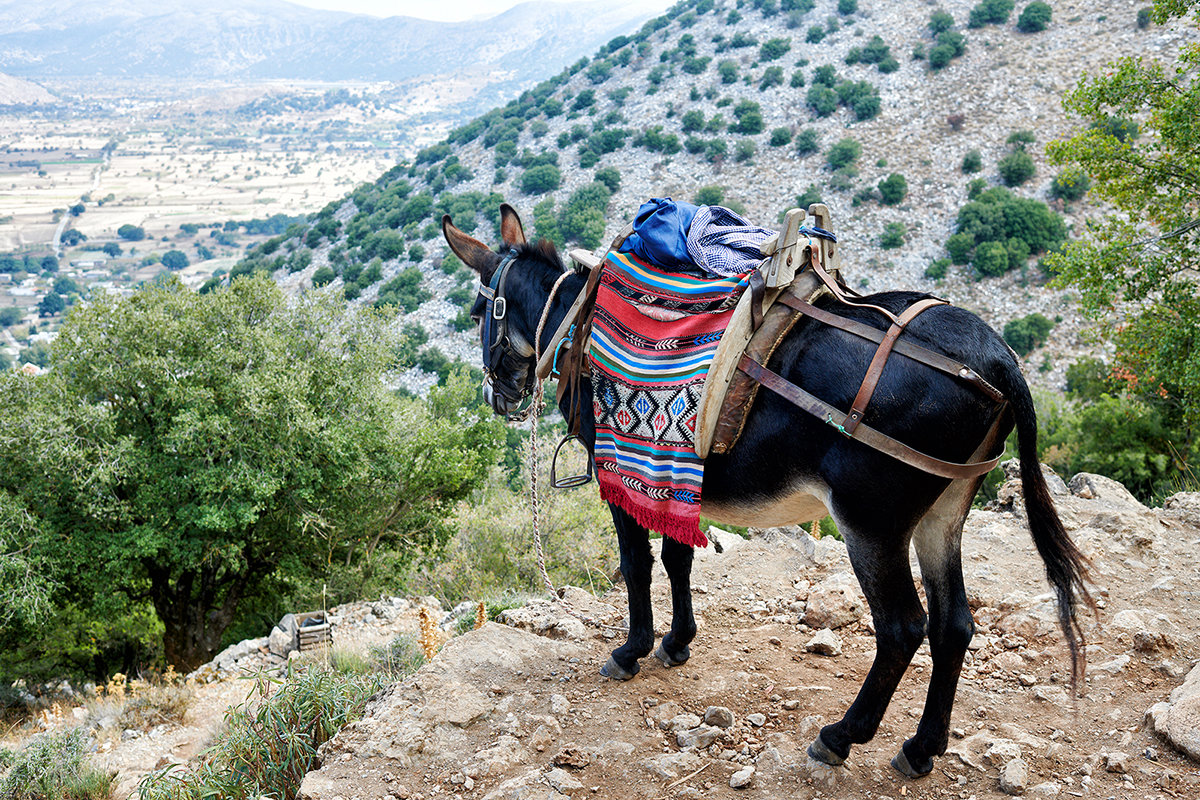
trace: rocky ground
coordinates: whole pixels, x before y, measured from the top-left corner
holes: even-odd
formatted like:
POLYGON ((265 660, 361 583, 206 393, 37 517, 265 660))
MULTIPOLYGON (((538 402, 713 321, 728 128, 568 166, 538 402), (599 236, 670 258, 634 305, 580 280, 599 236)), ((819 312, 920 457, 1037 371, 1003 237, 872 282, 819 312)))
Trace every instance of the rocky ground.
MULTIPOLYGON (((972 512, 963 540, 967 586, 978 629, 957 694, 950 749, 926 779, 901 778, 887 763, 916 726, 931 665, 927 647, 916 655, 873 742, 855 748, 845 768, 832 769, 809 762, 804 750, 820 726, 840 716, 856 692, 875 654, 870 621, 841 543, 787 530, 765 531, 748 540, 717 533, 725 552, 700 552, 694 574, 699 633, 687 665, 669 670, 650 657, 635 680, 610 682, 596 672, 620 636, 616 629, 586 627, 548 602, 508 614, 515 627, 494 624, 453 639, 429 665, 372 701, 365 718, 346 729, 323 748, 323 767, 307 776, 301 794, 308 800, 425 799, 459 796, 494 800, 573 797, 717 797, 980 798, 1022 793, 1037 796, 1173 798, 1200 796, 1200 751, 1200 673, 1187 677, 1200 650, 1200 598, 1195 577, 1200 567, 1200 494, 1177 494, 1161 510, 1142 507, 1120 485, 1096 475, 1052 481, 1063 520, 1091 562, 1100 618, 1087 621, 1089 671, 1074 702, 1064 684, 1069 667, 1045 581, 1024 524, 1018 483, 1005 484, 998 509, 972 512)), ((586 615, 620 626, 626 599, 619 590, 597 602, 572 589, 569 597, 586 615)), ((669 622, 669 598, 661 568, 653 592, 660 634, 669 622)))

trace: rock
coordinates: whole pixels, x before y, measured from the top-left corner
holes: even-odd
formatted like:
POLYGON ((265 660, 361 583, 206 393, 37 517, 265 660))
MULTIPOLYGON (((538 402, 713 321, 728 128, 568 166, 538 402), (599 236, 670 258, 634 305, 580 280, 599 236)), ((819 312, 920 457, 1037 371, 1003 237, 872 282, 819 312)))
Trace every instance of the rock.
POLYGON ((563 715, 569 713, 571 706, 569 701, 563 694, 552 694, 550 700, 551 712, 556 715, 563 715))
POLYGON ((755 770, 754 766, 748 766, 736 772, 730 777, 729 784, 730 788, 737 789, 742 789, 750 786, 754 778, 755 770))
POLYGON ((1139 508, 1143 508, 1139 502, 1121 483, 1101 475, 1088 473, 1079 473, 1072 477, 1068 485, 1072 494, 1083 499, 1102 499, 1122 504, 1132 505, 1139 508))
POLYGON ((983 754, 983 760, 994 767, 1006 764, 1021 757, 1020 746, 1011 739, 1003 738, 998 738, 991 741, 983 754))
POLYGON ((679 748, 695 748, 702 749, 707 747, 723 734, 722 729, 707 725, 702 725, 693 729, 678 732, 676 737, 679 748))
POLYGON ((731 710, 722 706, 711 706, 706 709, 704 716, 704 723, 708 725, 720 728, 730 728, 734 723, 734 716, 731 710))
POLYGON ((698 716, 688 713, 679 714, 667 721, 664 729, 670 732, 679 732, 699 727, 701 724, 701 720, 698 716))
POLYGON ((1008 761, 1000 771, 999 782, 1000 788, 1005 794, 1017 796, 1024 794, 1028 785, 1029 772, 1028 767, 1024 760, 1018 757, 1008 761))
POLYGON ((561 793, 569 795, 584 788, 583 784, 574 778, 561 768, 555 768, 546 773, 546 780, 552 787, 561 793))
POLYGON ((1131 662, 1131 657, 1125 653, 1103 663, 1093 666, 1089 666, 1088 671, 1091 673, 1096 673, 1113 676, 1121 672, 1131 662))
POLYGON ((848 572, 839 572, 816 584, 809 592, 803 622, 811 627, 837 629, 857 621, 864 615, 866 608, 865 600, 852 574, 848 572))
POLYGON ((551 758, 551 764, 557 767, 566 767, 574 769, 581 769, 587 766, 590 761, 589 757, 577 746, 573 744, 566 744, 551 758))
POLYGON ((842 643, 839 637, 829 628, 822 628, 805 646, 805 651, 826 656, 838 656, 842 654, 842 643))
POLYGON ((764 725, 766 721, 766 716, 761 713, 751 713, 746 716, 746 720, 754 727, 760 727, 764 725))
POLYGON ((1042 797, 1057 797, 1061 792, 1061 786, 1055 781, 1047 781, 1035 785, 1029 788, 1027 792, 1027 796, 1042 797))
MULTIPOLYGON (((589 634, 585 625, 565 610, 559 603, 546 599, 537 599, 524 606, 505 610, 499 616, 499 623, 551 638, 578 641, 588 638, 589 634)), ((573 610, 599 622, 615 622, 622 614, 613 606, 598 600, 585 590, 568 586, 561 590, 562 599, 573 610)))
POLYGON ((1165 739, 1178 750, 1194 759, 1200 760, 1200 665, 1196 665, 1188 674, 1182 685, 1174 689, 1167 700, 1152 706, 1147 715, 1150 723, 1156 733, 1165 739))
POLYGON ((282 658, 286 658, 291 651, 299 649, 299 638, 297 622, 294 615, 289 613, 283 616, 271 631, 268 637, 268 647, 270 652, 282 658))
POLYGON ((657 755, 643 760, 642 766, 656 776, 664 780, 675 780, 693 771, 701 766, 703 760, 693 752, 679 752, 657 755))
POLYGON ((1128 755, 1122 752, 1113 752, 1104 754, 1104 762, 1106 771, 1118 774, 1128 774, 1128 755))

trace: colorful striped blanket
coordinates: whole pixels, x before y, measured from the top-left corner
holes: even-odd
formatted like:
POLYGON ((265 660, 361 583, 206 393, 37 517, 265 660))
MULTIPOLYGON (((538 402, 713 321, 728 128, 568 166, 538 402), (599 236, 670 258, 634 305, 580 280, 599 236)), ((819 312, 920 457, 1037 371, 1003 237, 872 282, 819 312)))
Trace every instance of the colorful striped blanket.
POLYGON ((595 460, 602 498, 622 508, 644 526, 692 546, 705 546, 708 540, 698 527, 704 462, 693 450, 697 409, 706 377, 720 339, 749 275, 715 278, 664 271, 629 253, 609 253, 603 266, 592 327, 590 351, 596 426, 595 460))

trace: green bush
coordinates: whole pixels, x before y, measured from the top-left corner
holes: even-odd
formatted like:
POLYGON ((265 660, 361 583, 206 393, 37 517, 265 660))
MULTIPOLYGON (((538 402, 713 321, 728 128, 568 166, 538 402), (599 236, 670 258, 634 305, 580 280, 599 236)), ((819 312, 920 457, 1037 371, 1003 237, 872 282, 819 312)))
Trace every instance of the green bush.
POLYGON ((336 276, 334 272, 329 266, 325 265, 320 267, 314 271, 312 278, 312 286, 316 288, 326 285, 334 280, 336 276))
POLYGON ((682 72, 692 75, 699 75, 705 72, 711 59, 710 57, 689 57, 684 59, 681 65, 682 72))
POLYGON ((698 205, 721 205, 724 199, 725 187, 718 185, 708 185, 700 188, 695 195, 694 202, 698 205))
POLYGON ((604 184, 613 194, 619 190, 621 183, 621 175, 618 169, 614 167, 608 167, 597 170, 594 176, 594 180, 604 184))
POLYGON ((897 173, 893 173, 886 178, 880 181, 878 185, 881 194, 882 202, 886 205, 895 205, 901 202, 907 194, 907 183, 905 178, 901 175, 897 173))
POLYGON ((979 278, 986 276, 993 277, 1003 275, 1009 267, 1008 251, 1003 243, 998 241, 985 241, 976 246, 973 259, 973 265, 979 278))
POLYGON ((1086 193, 1090 187, 1090 179, 1086 174, 1077 169, 1068 169, 1059 173, 1052 181, 1050 189, 1051 196, 1068 201, 1080 200, 1086 193))
POLYGON ((738 80, 739 74, 737 63, 732 60, 723 60, 717 64, 717 70, 723 84, 733 84, 738 80))
POLYGON ((1144 7, 1137 11, 1136 20, 1137 27, 1140 29, 1147 29, 1150 25, 1152 21, 1151 13, 1152 9, 1148 7, 1144 7))
POLYGON ((982 169, 982 158, 979 150, 973 149, 966 154, 963 158, 961 166, 962 172, 968 174, 977 172, 982 169))
POLYGON ((34 738, 21 750, 10 756, 11 762, 7 773, 0 782, 0 796, 6 800, 111 800, 116 790, 116 773, 105 773, 96 769, 86 762, 89 738, 85 729, 79 728, 63 733, 44 733, 34 738))
POLYGON ((946 11, 939 9, 931 14, 928 26, 931 32, 935 37, 942 32, 952 29, 955 23, 953 17, 946 11))
POLYGON ((950 259, 942 258, 944 259, 938 259, 931 263, 926 269, 924 273, 925 277, 935 280, 940 280, 946 276, 949 267, 951 263, 950 259))
POLYGON ((837 82, 837 76, 835 68, 831 65, 821 65, 814 69, 812 81, 813 85, 821 85, 833 88, 837 82))
POLYGON ((1031 156, 1024 149, 1017 149, 1003 157, 998 164, 998 170, 1003 181, 1009 187, 1022 184, 1031 178, 1035 172, 1035 165, 1031 156))
POLYGON ((1113 137, 1122 142, 1138 138, 1139 134, 1139 127, 1136 122, 1118 116, 1108 115, 1103 120, 1092 123, 1091 128, 1113 137))
POLYGON ((543 194, 555 190, 561 185, 562 175, 558 167, 551 164, 543 164, 526 170, 521 177, 521 187, 523 192, 527 194, 543 194))
POLYGON ((843 138, 832 146, 827 152, 827 162, 832 169, 836 170, 853 165, 861 155, 861 145, 852 138, 843 138))
POLYGON ((777 127, 772 130, 769 141, 770 146, 777 147, 783 146, 789 143, 792 139, 792 134, 790 128, 786 127, 777 127))
POLYGON ((799 88, 805 86, 805 77, 802 70, 795 70, 792 74, 789 84, 791 88, 799 88))
POLYGON ((714 139, 706 141, 704 150, 706 159, 711 163, 715 163, 723 159, 727 154, 728 150, 726 141, 722 139, 714 139))
POLYGON ((571 195, 558 218, 558 228, 566 241, 575 241, 587 248, 594 248, 599 245, 604 233, 606 211, 612 193, 604 183, 594 182, 576 190, 571 195))
POLYGON ((783 72, 782 67, 776 66, 766 68, 759 84, 759 90, 764 91, 775 86, 783 85, 783 72))
POLYGON ((899 222, 886 223, 883 233, 880 238, 879 243, 880 247, 884 249, 894 249, 903 245, 905 236, 907 231, 904 225, 899 222))
POLYGON ((1051 6, 1040 0, 1036 0, 1025 7, 1018 18, 1017 27, 1019 31, 1026 33, 1033 33, 1040 32, 1046 29, 1051 19, 1052 13, 1051 6))
POLYGON ((805 191, 796 197, 796 207, 807 210, 812 204, 823 202, 820 190, 813 184, 809 184, 805 191))
POLYGON ((978 28, 988 24, 1002 24, 1006 23, 1015 5, 1015 0, 983 0, 973 7, 969 15, 968 28, 978 28))
POLYGON ((1012 320, 1005 325, 1003 332, 1003 338, 1016 353, 1023 357, 1027 355, 1036 348, 1044 344, 1054 324, 1051 320, 1038 313, 1033 313, 1024 317, 1012 320))
POLYGON ((827 117, 836 110, 838 103, 838 97, 835 91, 831 88, 822 84, 814 84, 808 90, 806 96, 806 102, 818 117, 827 117))
POLYGON ((742 139, 737 144, 735 148, 735 160, 738 162, 747 162, 751 161, 757 150, 755 142, 750 139, 742 139))
POLYGON ((815 25, 809 28, 806 35, 806 42, 814 44, 820 43, 826 34, 826 30, 823 26, 815 25))
POLYGON ((1015 237, 1024 240, 1032 253, 1041 253, 1054 248, 1066 238, 1066 228, 1062 218, 1050 210, 1045 203, 1030 199, 1017 197, 1005 189, 997 187, 979 192, 976 199, 964 205, 959 211, 957 218, 957 231, 971 235, 976 243, 988 241, 1006 242, 1010 238, 1015 237))
POLYGON ((422 286, 422 274, 419 268, 415 266, 410 266, 400 271, 397 275, 382 286, 374 303, 376 308, 392 305, 397 306, 410 313, 414 311, 423 303, 432 298, 432 293, 422 286))
POLYGON ((733 108, 733 113, 737 121, 730 129, 735 132, 751 135, 762 132, 765 126, 760 105, 754 101, 742 100, 733 108))
POLYGON ((931 69, 935 70, 939 70, 949 65, 954 56, 954 52, 953 47, 945 44, 938 44, 931 48, 928 55, 928 61, 931 69))
POLYGON ((1026 145, 1032 144, 1036 142, 1036 137, 1034 133, 1026 128, 1012 132, 1006 139, 1006 144, 1012 147, 1024 149, 1026 145))
POLYGON ((778 59, 787 53, 791 47, 791 40, 788 38, 773 38, 763 43, 760 49, 759 56, 759 61, 770 61, 778 59))
POLYGON ((858 0, 838 0, 837 9, 839 14, 846 16, 856 13, 858 9, 858 0))
POLYGON ((690 133, 702 130, 704 126, 705 119, 703 111, 693 109, 684 113, 680 119, 682 133, 690 133))
POLYGON ((818 135, 816 130, 811 128, 807 128, 800 131, 796 136, 794 140, 796 153, 802 156, 817 152, 819 148, 818 135))

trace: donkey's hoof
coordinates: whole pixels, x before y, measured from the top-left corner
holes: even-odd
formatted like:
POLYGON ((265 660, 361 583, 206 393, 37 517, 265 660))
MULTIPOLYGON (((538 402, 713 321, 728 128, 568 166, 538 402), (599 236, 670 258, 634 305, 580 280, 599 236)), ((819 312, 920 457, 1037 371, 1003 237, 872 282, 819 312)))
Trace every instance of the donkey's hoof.
POLYGON ((902 747, 891 761, 891 765, 899 772, 909 778, 915 779, 923 777, 932 771, 932 759, 928 759, 929 763, 928 767, 923 770, 917 769, 910 761, 902 747))
POLYGON ((817 737, 810 745, 807 750, 807 754, 815 760, 830 766, 839 766, 844 763, 845 758, 834 753, 823 741, 819 733, 817 737))
POLYGON ((661 643, 654 652, 654 656, 661 661, 664 666, 669 668, 684 664, 690 656, 690 651, 685 647, 682 654, 682 658, 677 658, 669 655, 661 643))
POLYGON ((624 681, 631 679, 636 675, 640 668, 636 661, 633 665, 632 670, 626 670, 619 665, 612 656, 606 662, 599 670, 601 675, 612 679, 624 681))

